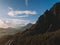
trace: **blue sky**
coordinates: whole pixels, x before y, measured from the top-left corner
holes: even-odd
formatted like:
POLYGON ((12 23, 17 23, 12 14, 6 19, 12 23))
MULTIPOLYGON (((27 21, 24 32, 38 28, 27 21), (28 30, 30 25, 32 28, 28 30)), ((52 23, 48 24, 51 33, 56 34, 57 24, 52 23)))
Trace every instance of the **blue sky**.
POLYGON ((60 1, 60 0, 0 0, 0 22, 3 22, 1 23, 0 24, 0 25, 4 25, 1 27, 7 27, 5 26, 9 27, 7 26, 13 27, 18 25, 21 26, 19 25, 24 25, 30 22, 33 23, 38 19, 38 17, 44 13, 44 11, 48 9, 49 10, 55 3, 60 1), (18 24, 18 22, 19 22, 19 23, 18 24), (24 22, 24 23, 23 24, 23 22, 24 22), (10 24, 10 25, 9 26, 9 24, 10 24), (13 25, 12 26, 12 24, 13 24, 13 25))

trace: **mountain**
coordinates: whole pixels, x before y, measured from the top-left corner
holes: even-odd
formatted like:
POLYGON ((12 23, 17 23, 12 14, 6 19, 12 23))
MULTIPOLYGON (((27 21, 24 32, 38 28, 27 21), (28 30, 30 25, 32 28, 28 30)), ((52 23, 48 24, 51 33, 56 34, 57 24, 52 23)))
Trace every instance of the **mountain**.
POLYGON ((42 34, 48 32, 52 32, 57 30, 60 29, 60 2, 58 3, 56 3, 50 10, 46 10, 44 13, 44 14, 41 15, 38 19, 36 23, 37 24, 35 24, 29 29, 24 32, 23 33, 24 37, 26 35, 30 36, 29 35, 42 34))
POLYGON ((0 28, 0 36, 7 35, 13 35, 17 33, 17 32, 21 32, 20 33, 25 30, 30 28, 32 25, 32 23, 30 23, 20 28, 10 28, 12 27, 6 28, 0 28))
POLYGON ((28 23, 28 24, 20 28, 21 31, 25 31, 27 29, 32 28, 30 27, 34 24, 31 23, 28 23))
POLYGON ((19 30, 15 28, 9 28, 11 27, 7 28, 0 28, 0 37, 4 35, 13 35, 17 33, 18 31, 19 33, 19 30))
MULTIPOLYGON (((27 29, 21 33, 18 33, 13 36, 14 37, 10 39, 13 40, 12 42, 7 45, 60 45, 60 2, 59 2, 54 5, 53 6, 50 10, 46 10, 44 13, 44 14, 41 15, 38 19, 36 23, 31 26, 31 28, 27 29)), ((8 41, 7 40, 7 42, 8 42, 8 41)))
POLYGON ((28 23, 27 25, 22 28, 25 28, 25 30, 31 28, 31 27, 33 24, 32 23, 28 23))

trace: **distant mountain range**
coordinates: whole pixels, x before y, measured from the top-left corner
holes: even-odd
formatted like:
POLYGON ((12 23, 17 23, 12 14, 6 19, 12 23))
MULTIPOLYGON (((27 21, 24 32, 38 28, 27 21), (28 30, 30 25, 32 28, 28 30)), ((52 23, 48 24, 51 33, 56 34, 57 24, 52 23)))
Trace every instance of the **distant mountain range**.
POLYGON ((44 14, 41 15, 38 19, 36 23, 32 25, 32 24, 27 24, 29 25, 22 28, 22 29, 28 27, 29 27, 29 28, 22 32, 23 33, 18 33, 14 35, 13 36, 12 38, 7 41, 6 41, 5 45, 7 42, 7 45, 60 45, 60 2, 59 2, 54 5, 53 6, 50 10, 46 10, 44 13, 44 14), (28 26, 30 25, 31 27, 28 26), (9 42, 9 43, 8 44, 8 42, 9 42))
POLYGON ((6 28, 0 28, 0 36, 7 35, 13 35, 19 32, 21 32, 25 30, 30 28, 32 25, 32 23, 30 23, 20 28, 10 28, 12 27, 6 28))
POLYGON ((18 32, 17 29, 13 28, 0 28, 0 37, 4 35, 13 35, 18 32))
POLYGON ((25 31, 27 29, 32 28, 30 27, 34 24, 31 23, 28 23, 28 24, 20 28, 21 31, 25 31))

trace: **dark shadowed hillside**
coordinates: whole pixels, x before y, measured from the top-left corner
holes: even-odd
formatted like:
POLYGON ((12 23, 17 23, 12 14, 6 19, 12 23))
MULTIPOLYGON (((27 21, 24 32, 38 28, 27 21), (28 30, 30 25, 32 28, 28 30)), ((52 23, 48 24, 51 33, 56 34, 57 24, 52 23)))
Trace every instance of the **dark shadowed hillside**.
POLYGON ((30 29, 28 29, 20 34, 16 34, 16 35, 14 35, 14 37, 12 38, 13 42, 11 43, 11 45, 60 45, 60 2, 55 4, 50 10, 46 10, 43 15, 43 14, 38 19, 37 21, 36 24, 32 25, 32 27, 30 29), (17 35, 19 35, 17 36, 17 35), (15 37, 16 36, 16 37, 15 37), (14 38, 14 39, 13 39, 14 38))

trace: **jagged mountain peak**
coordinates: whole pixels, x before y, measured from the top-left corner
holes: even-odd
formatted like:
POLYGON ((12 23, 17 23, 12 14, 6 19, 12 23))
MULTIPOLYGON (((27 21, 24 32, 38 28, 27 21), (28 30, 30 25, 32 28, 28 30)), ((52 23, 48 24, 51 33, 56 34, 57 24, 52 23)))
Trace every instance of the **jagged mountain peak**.
POLYGON ((55 4, 54 5, 50 10, 52 12, 56 15, 60 15, 60 2, 58 2, 55 4))
POLYGON ((58 2, 54 5, 60 5, 60 2, 58 2))

